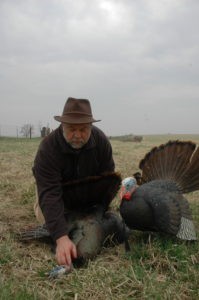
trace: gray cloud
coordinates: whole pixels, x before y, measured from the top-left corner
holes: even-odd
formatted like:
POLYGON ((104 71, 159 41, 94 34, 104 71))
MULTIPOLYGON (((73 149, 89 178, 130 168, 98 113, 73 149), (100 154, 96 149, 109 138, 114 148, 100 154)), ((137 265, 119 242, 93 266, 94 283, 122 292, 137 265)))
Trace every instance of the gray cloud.
POLYGON ((70 96, 79 97, 86 97, 91 100, 94 115, 103 120, 98 125, 109 135, 129 133, 198 133, 199 89, 199 64, 198 60, 199 46, 198 21, 199 2, 195 0, 169 0, 165 1, 153 0, 130 1, 126 0, 86 0, 82 1, 62 0, 27 0, 1 0, 0 5, 0 108, 1 135, 9 123, 10 131, 16 132, 16 127, 32 121, 36 128, 40 122, 44 125, 48 123, 54 128, 58 125, 53 119, 54 115, 61 114, 65 100, 70 96))

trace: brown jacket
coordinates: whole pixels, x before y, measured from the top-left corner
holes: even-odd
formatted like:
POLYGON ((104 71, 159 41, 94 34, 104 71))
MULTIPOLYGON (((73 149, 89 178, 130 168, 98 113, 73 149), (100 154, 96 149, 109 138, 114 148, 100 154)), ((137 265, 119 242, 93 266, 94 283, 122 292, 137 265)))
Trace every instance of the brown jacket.
MULTIPOLYGON (((95 176, 107 171, 114 171, 114 167, 115 167, 112 155, 112 149, 110 143, 104 133, 98 128, 93 125, 90 138, 86 145, 81 150, 73 150, 70 146, 64 139, 61 126, 60 126, 48 136, 42 140, 35 158, 33 169, 33 173, 35 177, 39 196, 39 203, 45 218, 46 224, 53 239, 55 240, 64 235, 67 234, 67 227, 64 215, 64 209, 70 209, 70 199, 67 200, 67 195, 64 195, 63 182, 84 178, 88 176, 95 176)), ((81 210, 78 203, 72 209, 81 210)))

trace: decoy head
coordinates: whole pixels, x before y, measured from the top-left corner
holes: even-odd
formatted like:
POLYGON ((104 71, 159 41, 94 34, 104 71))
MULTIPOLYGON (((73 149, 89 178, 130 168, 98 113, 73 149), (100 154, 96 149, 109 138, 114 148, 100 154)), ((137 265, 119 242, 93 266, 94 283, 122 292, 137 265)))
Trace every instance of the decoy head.
POLYGON ((137 182, 135 178, 133 177, 128 177, 122 180, 122 182, 120 192, 120 199, 122 200, 126 199, 124 200, 130 200, 132 194, 135 190, 137 187, 137 182))

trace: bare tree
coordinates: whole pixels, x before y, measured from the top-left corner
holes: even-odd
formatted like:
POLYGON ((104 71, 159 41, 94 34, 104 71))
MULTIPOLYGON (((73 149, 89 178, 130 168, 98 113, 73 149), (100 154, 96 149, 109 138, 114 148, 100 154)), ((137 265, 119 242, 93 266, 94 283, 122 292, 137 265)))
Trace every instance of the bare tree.
POLYGON ((48 123, 46 128, 45 126, 43 127, 42 127, 40 131, 41 135, 42 138, 50 134, 51 131, 48 123))
POLYGON ((20 132, 23 136, 27 138, 29 137, 31 140, 33 132, 34 128, 35 127, 31 124, 24 124, 21 128, 20 132))
POLYGON ((41 132, 43 125, 42 127, 42 122, 40 121, 39 120, 38 127, 39 132, 41 132))

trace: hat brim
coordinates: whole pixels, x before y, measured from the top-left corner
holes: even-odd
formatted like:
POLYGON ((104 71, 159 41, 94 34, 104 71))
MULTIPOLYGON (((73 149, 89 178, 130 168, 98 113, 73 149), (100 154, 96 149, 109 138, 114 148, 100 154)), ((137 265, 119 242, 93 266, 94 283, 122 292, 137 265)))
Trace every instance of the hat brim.
POLYGON ((95 120, 94 118, 86 116, 81 116, 77 118, 75 118, 69 115, 65 116, 54 116, 54 119, 59 122, 70 124, 85 124, 97 122, 102 121, 100 120, 95 120))

